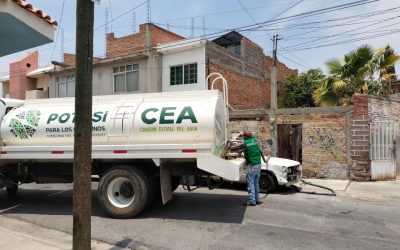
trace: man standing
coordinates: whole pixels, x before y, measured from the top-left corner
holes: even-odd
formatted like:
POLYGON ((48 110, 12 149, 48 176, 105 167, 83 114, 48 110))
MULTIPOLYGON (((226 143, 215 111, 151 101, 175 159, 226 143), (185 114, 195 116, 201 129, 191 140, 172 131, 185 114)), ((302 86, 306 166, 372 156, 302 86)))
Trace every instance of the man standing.
POLYGON ((243 203, 243 205, 248 206, 254 206, 262 203, 259 197, 259 181, 261 169, 261 159, 266 162, 265 158, 260 148, 257 138, 253 137, 251 131, 244 131, 243 134, 244 142, 243 144, 233 148, 235 150, 239 149, 244 150, 247 168, 246 166, 246 178, 248 194, 248 198, 247 202, 243 203))

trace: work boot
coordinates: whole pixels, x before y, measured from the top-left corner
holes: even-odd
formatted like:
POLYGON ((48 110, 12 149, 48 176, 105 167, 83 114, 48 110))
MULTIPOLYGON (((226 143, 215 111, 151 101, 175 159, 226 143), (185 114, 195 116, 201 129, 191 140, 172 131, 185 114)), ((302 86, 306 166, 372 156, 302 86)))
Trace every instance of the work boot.
POLYGON ((249 201, 246 202, 242 204, 245 206, 256 206, 256 204, 249 201))
POLYGON ((256 204, 259 205, 263 204, 263 201, 257 201, 256 204))

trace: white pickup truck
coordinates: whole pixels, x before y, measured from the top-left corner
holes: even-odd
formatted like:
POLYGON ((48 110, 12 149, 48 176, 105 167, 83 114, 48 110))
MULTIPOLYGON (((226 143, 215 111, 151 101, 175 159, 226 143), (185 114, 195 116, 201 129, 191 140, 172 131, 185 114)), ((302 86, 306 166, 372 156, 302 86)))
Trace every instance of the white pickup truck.
MULTIPOLYGON (((275 157, 266 157, 267 163, 261 162, 262 166, 261 171, 259 186, 262 193, 270 193, 274 191, 278 186, 284 186, 288 187, 295 184, 300 180, 301 174, 300 166, 300 162, 288 159, 275 157)), ((235 140, 230 141, 235 145, 243 142, 240 139, 239 135, 234 135, 235 140)), ((246 183, 246 177, 245 172, 241 174, 239 182, 246 183)), ((240 157, 244 157, 241 154, 240 157)))

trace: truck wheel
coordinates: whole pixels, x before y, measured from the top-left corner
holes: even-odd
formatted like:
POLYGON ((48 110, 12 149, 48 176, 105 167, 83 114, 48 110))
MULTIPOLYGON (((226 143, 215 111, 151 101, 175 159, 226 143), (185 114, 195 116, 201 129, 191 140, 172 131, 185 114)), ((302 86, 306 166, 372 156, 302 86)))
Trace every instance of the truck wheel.
POLYGON ((17 184, 13 184, 11 185, 6 187, 7 194, 16 194, 18 190, 18 186, 17 184))
POLYGON ((260 192, 265 193, 272 193, 276 188, 276 183, 273 176, 270 174, 266 172, 261 172, 260 178, 259 182, 260 192))
POLYGON ((100 202, 110 216, 116 218, 131 218, 137 215, 150 203, 151 197, 151 184, 146 174, 140 169, 127 166, 121 166, 109 170, 100 180, 98 188, 98 194, 100 202))

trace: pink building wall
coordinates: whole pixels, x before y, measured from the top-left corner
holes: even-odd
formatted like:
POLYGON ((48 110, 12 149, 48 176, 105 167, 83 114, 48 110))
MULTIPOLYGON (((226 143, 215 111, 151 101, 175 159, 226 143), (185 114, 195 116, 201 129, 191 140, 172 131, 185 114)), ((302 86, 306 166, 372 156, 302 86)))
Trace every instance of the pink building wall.
POLYGON ((10 98, 19 99, 25 99, 25 91, 32 90, 36 89, 36 79, 33 79, 26 76, 27 73, 38 68, 38 50, 21 59, 10 64, 10 73, 9 90, 10 98))

